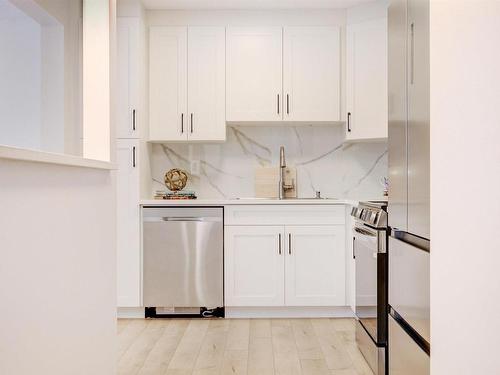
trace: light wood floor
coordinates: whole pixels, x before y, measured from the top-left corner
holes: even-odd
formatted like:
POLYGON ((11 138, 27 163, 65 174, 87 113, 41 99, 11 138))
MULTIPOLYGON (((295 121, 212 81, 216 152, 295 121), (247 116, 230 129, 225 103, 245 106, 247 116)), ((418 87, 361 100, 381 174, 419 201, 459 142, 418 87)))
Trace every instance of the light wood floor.
POLYGON ((292 375, 300 374, 309 375, 373 375, 354 342, 354 319, 273 319, 155 320, 135 320, 118 320, 118 374, 181 375, 232 374, 265 375, 269 374, 292 375))

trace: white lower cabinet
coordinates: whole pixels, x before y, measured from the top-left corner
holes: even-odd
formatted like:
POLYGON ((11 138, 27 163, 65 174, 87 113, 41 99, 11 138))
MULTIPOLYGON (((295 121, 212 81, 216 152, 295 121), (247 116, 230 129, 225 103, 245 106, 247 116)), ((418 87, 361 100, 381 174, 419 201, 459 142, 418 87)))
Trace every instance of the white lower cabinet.
POLYGON ((345 229, 343 225, 315 226, 225 226, 225 305, 231 307, 262 306, 345 306, 345 229))
POLYGON ((225 306, 284 306, 284 269, 283 226, 226 226, 225 231, 225 306))
POLYGON ((285 302, 287 306, 345 306, 345 243, 344 239, 345 231, 344 226, 286 226, 285 231, 287 242, 287 249, 285 267, 285 302))
POLYGON ((131 139, 119 139, 117 143, 117 162, 118 166, 117 177, 117 306, 122 307, 136 307, 141 305, 141 278, 140 229, 140 218, 139 201, 140 197, 139 176, 139 153, 140 141, 131 139))

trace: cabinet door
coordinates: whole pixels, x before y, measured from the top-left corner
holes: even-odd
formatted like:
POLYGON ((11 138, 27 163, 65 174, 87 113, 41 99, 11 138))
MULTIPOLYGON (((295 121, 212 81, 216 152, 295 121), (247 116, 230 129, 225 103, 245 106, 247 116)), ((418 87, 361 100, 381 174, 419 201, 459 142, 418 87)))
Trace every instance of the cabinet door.
POLYGON ((229 27, 227 31, 226 80, 226 95, 227 105, 226 120, 230 122, 277 121, 282 120, 282 27, 229 27))
POLYGON ((387 88, 387 18, 382 18, 347 26, 346 57, 346 104, 347 108, 346 129, 346 140, 355 140, 387 138, 388 129, 387 88))
POLYGON ((139 140, 119 140, 117 143, 117 161, 118 165, 117 180, 117 297, 117 303, 119 307, 136 307, 141 305, 140 295, 141 273, 140 240, 139 187, 138 158, 139 144, 139 140))
POLYGON ((285 269, 286 278, 285 287, 285 305, 290 306, 345 306, 345 226, 286 226, 285 231, 287 245, 285 269))
POLYGON ((388 223, 391 228, 397 230, 407 231, 408 207, 407 142, 407 76, 406 69, 407 63, 406 59, 407 11, 407 0, 392 0, 388 10, 388 69, 389 73, 388 78, 388 173, 390 181, 390 187, 388 207, 389 212, 388 223))
POLYGON ((116 138, 138 138, 138 130, 137 126, 139 79, 138 62, 140 58, 139 44, 139 19, 132 17, 119 17, 117 20, 117 107, 116 117, 117 121, 116 138))
POLYGON ((283 226, 226 226, 225 231, 225 306, 284 306, 284 263, 283 226))
POLYGON ((408 142, 407 150, 408 176, 408 232, 426 238, 430 238, 430 81, 429 8, 429 1, 409 0, 408 5, 408 49, 407 53, 408 67, 408 126, 407 130, 408 142))
POLYGON ((187 140, 187 27, 153 26, 150 29, 150 57, 149 61, 150 71, 150 93, 149 97, 150 105, 150 140, 157 141, 174 141, 187 140))
POLYGON ((283 61, 284 73, 284 79, 283 83, 284 91, 284 119, 291 121, 319 121, 331 122, 340 120, 340 32, 338 27, 284 27, 284 34, 283 61))
POLYGON ((224 141, 226 137, 225 110, 225 31, 224 27, 189 27, 188 32, 188 112, 189 118, 188 139, 196 141, 224 141))

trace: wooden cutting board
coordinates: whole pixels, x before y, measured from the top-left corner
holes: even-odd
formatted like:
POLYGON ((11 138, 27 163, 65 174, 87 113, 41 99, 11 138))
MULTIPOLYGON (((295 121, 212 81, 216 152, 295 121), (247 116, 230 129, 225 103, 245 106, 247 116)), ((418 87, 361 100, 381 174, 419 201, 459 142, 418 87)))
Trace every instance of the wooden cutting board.
MULTIPOLYGON (((278 198, 280 167, 257 167, 255 170, 255 196, 258 198, 278 198)), ((296 168, 292 167, 287 167, 285 170, 285 184, 292 184, 293 180, 294 189, 285 191, 285 197, 290 198, 297 198, 297 179, 296 168)))

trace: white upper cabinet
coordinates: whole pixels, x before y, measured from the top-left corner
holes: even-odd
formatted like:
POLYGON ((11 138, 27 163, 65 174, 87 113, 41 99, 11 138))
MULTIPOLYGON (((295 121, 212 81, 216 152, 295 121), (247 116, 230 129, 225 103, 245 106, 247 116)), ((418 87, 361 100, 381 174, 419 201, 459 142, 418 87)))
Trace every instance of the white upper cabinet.
POLYGON ((138 117, 142 112, 140 105, 139 96, 140 72, 139 68, 141 52, 139 48, 139 38, 140 28, 139 19, 134 17, 119 17, 117 20, 117 58, 118 62, 117 71, 117 107, 116 118, 117 122, 116 135, 117 138, 138 138, 140 122, 138 117))
POLYGON ((226 118, 227 122, 241 122, 278 121, 282 120, 282 41, 282 27, 228 27, 227 32, 227 46, 226 65, 227 69, 226 94, 227 105, 226 118))
POLYGON ((150 105, 150 140, 167 141, 176 141, 187 140, 187 37, 187 27, 153 26, 150 29, 149 63, 150 69, 150 93, 149 97, 150 105))
POLYGON ((287 243, 286 266, 286 286, 285 305, 290 306, 345 306, 345 226, 286 226, 285 233, 287 243))
POLYGON ((231 122, 333 122, 340 121, 340 32, 338 27, 262 27, 229 27, 227 31, 227 71, 226 94, 227 102, 226 121, 231 122))
POLYGON ((224 27, 189 27, 188 32, 188 112, 189 118, 188 139, 194 141, 210 140, 215 141, 224 141, 226 137, 225 112, 225 31, 224 27))
POLYGON ((346 57, 346 140, 354 141, 359 140, 382 139, 387 138, 388 134, 387 71, 387 18, 379 18, 354 24, 347 25, 346 57))
POLYGON ((333 122, 340 121, 340 31, 338 27, 284 27, 283 66, 283 84, 284 120, 292 121, 333 122))
POLYGON ((150 30, 150 141, 224 141, 226 136, 225 113, 225 27, 185 27, 153 26, 150 30))

